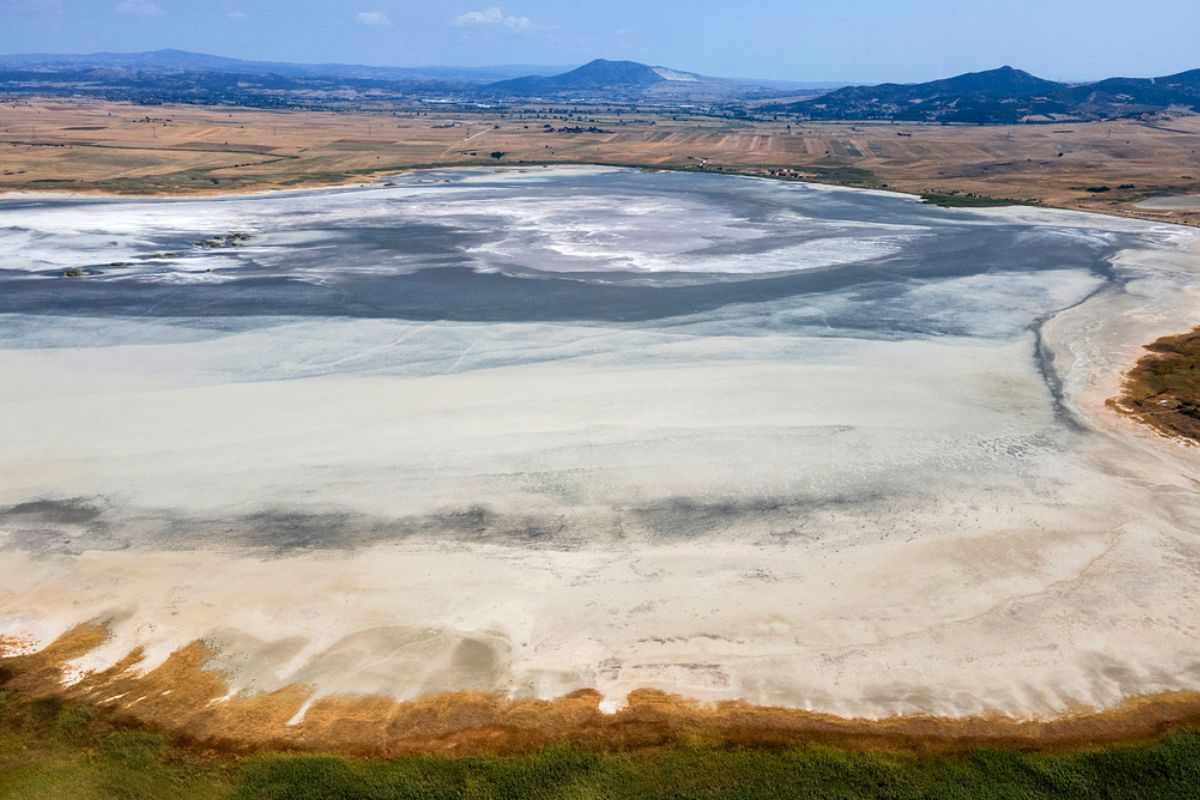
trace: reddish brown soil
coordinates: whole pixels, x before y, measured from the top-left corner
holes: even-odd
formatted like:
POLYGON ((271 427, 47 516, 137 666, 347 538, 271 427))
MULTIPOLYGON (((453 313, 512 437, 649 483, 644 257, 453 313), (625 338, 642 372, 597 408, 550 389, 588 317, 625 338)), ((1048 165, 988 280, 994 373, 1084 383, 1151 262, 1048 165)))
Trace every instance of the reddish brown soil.
POLYGON ((716 746, 780 746, 811 741, 859 750, 900 750, 916 752, 955 752, 983 746, 1054 750, 1126 740, 1151 739, 1172 728, 1200 724, 1200 693, 1171 693, 1140 697, 1103 711, 1084 709, 1045 721, 1021 721, 998 715, 953 719, 908 715, 877 721, 731 702, 705 704, 657 691, 642 690, 631 694, 627 707, 614 715, 599 712, 600 693, 586 689, 551 701, 511 699, 486 692, 445 693, 403 703, 376 696, 325 697, 312 704, 299 725, 287 723, 310 697, 310 688, 296 684, 274 692, 228 698, 224 677, 204 667, 212 652, 200 641, 181 649, 160 666, 140 676, 133 670, 142 658, 136 650, 109 670, 90 674, 69 688, 60 685, 65 663, 104 643, 108 633, 102 625, 86 625, 73 629, 41 651, 0 660, 0 677, 7 686, 34 695, 58 695, 112 709, 116 715, 166 732, 186 742, 231 753, 271 749, 330 752, 364 756, 390 756, 412 753, 466 754, 527 752, 557 741, 570 741, 609 751, 631 751, 682 743, 716 746))

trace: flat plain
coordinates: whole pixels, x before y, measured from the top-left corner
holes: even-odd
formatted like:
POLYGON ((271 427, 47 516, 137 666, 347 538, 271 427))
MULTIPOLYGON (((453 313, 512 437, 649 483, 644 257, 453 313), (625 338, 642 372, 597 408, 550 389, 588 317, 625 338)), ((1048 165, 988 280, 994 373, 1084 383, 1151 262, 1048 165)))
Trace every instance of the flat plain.
POLYGON ((414 167, 444 165, 589 163, 766 174, 773 171, 812 181, 924 194, 956 204, 1009 200, 1195 225, 1200 221, 1195 205, 1147 202, 1150 198, 1200 193, 1200 116, 1179 116, 1168 119, 1002 126, 770 121, 746 121, 615 107, 533 106, 494 111, 483 109, 345 113, 167 106, 150 107, 94 101, 50 100, 13 101, 0 107, 0 190, 66 190, 137 194, 196 194, 349 183, 414 167))

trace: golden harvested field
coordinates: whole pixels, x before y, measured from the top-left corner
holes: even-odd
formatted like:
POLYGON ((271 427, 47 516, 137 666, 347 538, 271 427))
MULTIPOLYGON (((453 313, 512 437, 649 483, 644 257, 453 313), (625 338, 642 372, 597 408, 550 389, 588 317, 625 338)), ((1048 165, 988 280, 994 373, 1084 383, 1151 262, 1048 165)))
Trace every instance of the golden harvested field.
POLYGON ((786 169, 807 180, 918 193, 955 194, 969 204, 976 196, 1033 201, 1049 205, 1200 225, 1198 209, 1139 209, 1136 204, 1152 196, 1200 193, 1200 116, 1181 116, 1165 121, 1124 121, 1078 124, 1009 126, 944 126, 894 123, 821 123, 753 122, 584 108, 550 115, 542 108, 470 112, 452 110, 345 113, 129 105, 91 101, 32 100, 0 105, 0 190, 65 190, 144 194, 193 194, 353 182, 414 166, 582 162, 731 171, 754 174, 786 169), (544 125, 585 129, 580 133, 545 131, 544 125))

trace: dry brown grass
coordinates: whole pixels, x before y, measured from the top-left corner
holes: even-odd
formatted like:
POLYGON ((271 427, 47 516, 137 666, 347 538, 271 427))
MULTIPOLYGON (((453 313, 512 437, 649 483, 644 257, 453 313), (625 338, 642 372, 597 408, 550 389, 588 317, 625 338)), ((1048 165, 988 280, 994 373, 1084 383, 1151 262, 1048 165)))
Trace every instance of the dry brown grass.
POLYGON ((1187 333, 1163 337, 1146 346, 1147 352, 1125 376, 1122 395, 1109 401, 1109 406, 1149 425, 1168 437, 1181 439, 1194 444, 1200 444, 1200 326, 1187 333))
POLYGON ((0 189, 94 191, 139 194, 198 194, 352 182, 416 166, 462 164, 599 163, 693 169, 705 158, 709 169, 761 174, 773 168, 796 169, 808 179, 848 185, 882 187, 913 193, 957 193, 1039 201, 1047 205, 1200 225, 1200 212, 1139 210, 1134 204, 1150 195, 1200 192, 1200 116, 1182 116, 1166 122, 1119 121, 1082 124, 1009 126, 948 126, 881 123, 821 123, 751 122, 586 110, 578 120, 550 119, 552 125, 595 125, 608 133, 544 133, 546 119, 454 111, 380 113, 281 112, 197 107, 150 107, 91 101, 34 100, 0 105, 0 189), (500 163, 489 156, 494 150, 506 153, 500 163), (1087 192, 1104 185, 1108 192, 1087 192))

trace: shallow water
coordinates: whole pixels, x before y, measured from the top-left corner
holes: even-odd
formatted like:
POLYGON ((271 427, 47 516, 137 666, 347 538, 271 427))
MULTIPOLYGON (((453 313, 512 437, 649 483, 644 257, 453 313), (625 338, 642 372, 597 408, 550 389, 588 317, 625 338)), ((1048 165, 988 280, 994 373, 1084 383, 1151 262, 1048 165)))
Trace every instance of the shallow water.
MULTIPOLYGON (((614 171, 472 173, 454 171, 396 180, 393 187, 198 201, 7 201, 0 209, 0 262, 4 267, 0 310, 12 313, 48 313, 148 317, 321 316, 501 322, 566 321, 650 321, 714 311, 732 304, 786 301, 793 306, 822 305, 821 328, 895 336, 949 332, 942 311, 921 302, 932 283, 1000 274, 1013 278, 1050 269, 1080 283, 1108 275, 1107 259, 1128 238, 1109 231, 994 224, 892 195, 835 192, 796 185, 708 175, 614 171), (195 244, 238 231, 252 237, 240 246, 211 248, 195 244), (58 280, 69 267, 96 271, 85 280, 58 280)), ((1061 299, 1032 296, 1022 313, 1003 322, 1014 332, 1061 304, 1061 299)), ((1033 296, 1058 288, 1058 280, 1048 287, 1024 287, 1033 296)))

